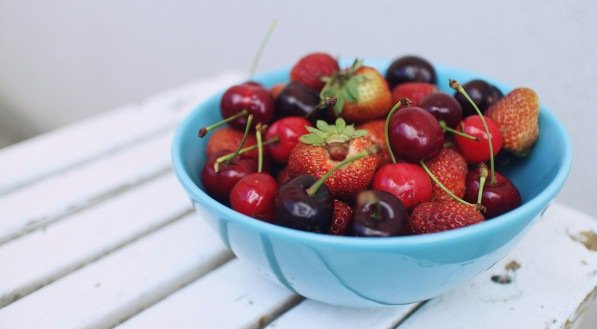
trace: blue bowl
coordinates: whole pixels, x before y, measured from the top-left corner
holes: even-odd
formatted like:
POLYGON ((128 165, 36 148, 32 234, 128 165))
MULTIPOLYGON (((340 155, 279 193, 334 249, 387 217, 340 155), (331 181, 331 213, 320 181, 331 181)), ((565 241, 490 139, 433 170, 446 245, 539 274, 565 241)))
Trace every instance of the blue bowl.
MULTIPOLYGON (((486 222, 446 232, 414 236, 382 238, 341 237, 300 231, 262 222, 239 213, 216 201, 204 192, 198 175, 206 159, 204 154, 207 140, 196 138, 197 129, 220 118, 219 104, 223 91, 199 105, 181 124, 176 134, 172 148, 173 167, 180 182, 186 191, 200 217, 208 222, 222 240, 238 257, 254 263, 264 275, 297 294, 330 304, 358 307, 372 307, 414 303, 438 296, 467 282, 506 256, 508 252, 524 234, 562 188, 570 169, 572 156, 570 141, 562 125, 546 107, 540 107, 540 137, 530 156, 501 171, 517 185, 523 197, 523 204, 516 209, 486 222)), ((452 93, 448 83, 448 77, 463 82, 476 78, 482 78, 495 84, 505 93, 512 88, 481 75, 450 68, 436 66, 440 90, 452 93)), ((256 80, 267 86, 288 81, 289 70, 285 69, 261 75, 256 80)), ((389 61, 365 61, 385 73, 389 61)))

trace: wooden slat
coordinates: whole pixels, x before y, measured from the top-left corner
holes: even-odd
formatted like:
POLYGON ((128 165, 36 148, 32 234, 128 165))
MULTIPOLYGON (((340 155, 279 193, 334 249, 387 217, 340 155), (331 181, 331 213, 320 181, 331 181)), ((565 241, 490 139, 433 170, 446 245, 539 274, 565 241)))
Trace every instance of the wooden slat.
POLYGON ((172 138, 172 131, 152 138, 130 148, 121 150, 66 172, 61 173, 37 183, 4 196, 0 200, 0 244, 98 202, 112 196, 146 180, 162 174, 169 170, 170 164, 169 150, 172 138))
POLYGON ((176 89, 138 103, 113 110, 86 120, 3 149, 0 153, 0 195, 4 194, 91 160, 148 138, 167 129, 171 129, 196 105, 214 92, 240 80, 241 76, 237 74, 225 74, 220 76, 199 81, 176 89))
POLYGON ((267 328, 270 329, 284 329, 321 328, 332 329, 336 328, 343 329, 356 329, 367 328, 386 329, 393 328, 404 318, 418 306, 417 304, 386 308, 361 309, 341 307, 325 304, 311 300, 306 300, 301 303, 271 323, 267 328))
POLYGON ((505 327, 526 328, 572 328, 584 307, 597 296, 597 249, 590 250, 581 243, 583 236, 592 240, 594 249, 597 242, 597 220, 561 205, 554 204, 521 242, 506 258, 462 288, 426 303, 398 328, 404 329, 434 328, 443 323, 447 327, 500 329, 505 327), (508 275, 513 281, 509 284, 497 284, 490 278, 496 275, 508 275), (514 264, 519 264, 520 268, 513 272, 514 264))
POLYGON ((71 274, 0 310, 0 328, 104 328, 113 326, 166 296, 232 257, 230 253, 208 228, 204 221, 198 219, 193 215, 184 218, 155 233, 137 241, 114 253, 71 274))
POLYGON ((301 298, 265 279, 252 265, 236 259, 165 299, 126 322, 117 328, 124 329, 153 328, 260 328, 278 314, 298 302, 301 298))
POLYGON ((76 269, 109 253, 143 235, 173 221, 192 210, 190 203, 173 175, 168 174, 98 205, 68 217, 44 230, 40 230, 10 242, 0 247, 0 263, 3 268, 0 281, 0 308, 61 277, 76 269))

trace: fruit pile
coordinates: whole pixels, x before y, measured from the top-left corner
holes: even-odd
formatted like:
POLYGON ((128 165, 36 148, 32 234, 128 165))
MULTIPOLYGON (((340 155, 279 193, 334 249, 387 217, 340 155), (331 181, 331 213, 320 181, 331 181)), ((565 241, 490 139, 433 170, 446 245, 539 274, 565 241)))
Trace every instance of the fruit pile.
POLYGON ((426 60, 416 56, 407 56, 396 59, 384 74, 356 59, 349 67, 341 68, 335 58, 325 53, 312 53, 303 57, 292 67, 289 82, 269 88, 252 81, 229 87, 222 96, 220 109, 223 121, 199 129, 199 137, 209 136, 206 152, 207 160, 201 172, 201 184, 210 196, 242 213, 260 220, 296 229, 327 234, 378 237, 438 232, 483 222, 521 205, 521 195, 513 183, 495 170, 495 156, 527 156, 538 137, 539 102, 536 93, 528 88, 518 88, 505 95, 498 88, 483 80, 474 80, 462 84, 450 79, 454 95, 438 91, 435 68, 426 60))

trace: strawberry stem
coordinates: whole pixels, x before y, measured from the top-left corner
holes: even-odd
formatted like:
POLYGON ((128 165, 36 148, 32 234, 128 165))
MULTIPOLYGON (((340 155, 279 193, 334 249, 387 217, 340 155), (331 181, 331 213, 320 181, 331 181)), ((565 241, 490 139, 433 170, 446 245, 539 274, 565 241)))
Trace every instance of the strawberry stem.
POLYGON ((248 110, 244 109, 239 112, 222 120, 205 127, 200 128, 198 132, 198 137, 202 138, 211 130, 218 127, 223 124, 227 123, 241 117, 248 115, 248 110))
POLYGON ((479 189, 477 197, 477 204, 481 205, 482 203, 482 199, 484 187, 488 174, 486 165, 482 162, 479 166, 480 175, 479 184, 479 189))
POLYGON ((444 132, 449 132, 471 140, 479 141, 479 138, 470 135, 458 130, 454 129, 450 127, 442 120, 440 120, 439 123, 444 132))
POLYGON ((380 149, 379 145, 374 145, 364 150, 349 157, 340 162, 333 167, 325 174, 320 178, 310 187, 305 192, 310 196, 314 196, 318 190, 325 182, 331 175, 339 169, 353 162, 368 156, 378 153, 380 149))
POLYGON ((396 163, 396 159, 394 154, 390 145, 389 134, 389 126, 391 117, 400 107, 404 105, 409 105, 413 103, 407 98, 402 98, 395 104, 389 112, 386 118, 385 123, 384 132, 386 144, 386 146, 390 155, 392 162, 392 163, 396 163))
POLYGON ((258 63, 265 48, 272 34, 275 29, 277 24, 277 20, 273 20, 269 27, 263 40, 259 48, 258 49, 257 53, 253 60, 250 71, 249 80, 252 80, 255 74, 258 63))
POLYGON ((489 128, 485 119, 482 113, 475 102, 471 98, 466 91, 462 86, 462 85, 455 80, 450 79, 449 81, 450 87, 454 89, 458 92, 462 94, 472 106, 481 119, 482 123, 487 134, 490 154, 490 166, 491 176, 490 183, 495 185, 496 180, 495 176, 493 151, 492 138, 489 128))
POLYGON ((451 197, 455 200, 463 204, 471 206, 476 208, 479 209, 479 207, 475 204, 470 203, 464 200, 457 196, 451 191, 441 182, 439 180, 431 171, 424 162, 425 161, 421 160, 420 164, 424 170, 434 183, 441 189, 451 197))

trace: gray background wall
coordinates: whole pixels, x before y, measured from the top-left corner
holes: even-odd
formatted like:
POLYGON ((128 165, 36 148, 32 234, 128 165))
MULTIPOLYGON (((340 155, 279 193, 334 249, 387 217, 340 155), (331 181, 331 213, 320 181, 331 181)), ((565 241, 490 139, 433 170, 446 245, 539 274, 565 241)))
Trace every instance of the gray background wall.
POLYGON ((549 106, 567 126, 575 146, 574 172, 558 200, 593 215, 597 215, 594 189, 597 185, 595 173, 597 132, 594 115, 597 99, 597 2, 593 0, 461 1, 264 1, 248 3, 237 1, 162 1, 158 0, 86 1, 0 0, 0 139, 7 143, 37 134, 190 81, 232 70, 248 71, 253 55, 273 17, 280 21, 258 69, 262 71, 289 65, 306 52, 322 50, 348 58, 357 57, 393 58, 405 54, 419 54, 436 63, 460 67, 487 74, 514 86, 530 86, 537 90, 543 103, 549 106))

